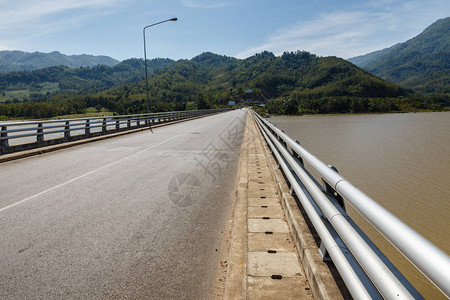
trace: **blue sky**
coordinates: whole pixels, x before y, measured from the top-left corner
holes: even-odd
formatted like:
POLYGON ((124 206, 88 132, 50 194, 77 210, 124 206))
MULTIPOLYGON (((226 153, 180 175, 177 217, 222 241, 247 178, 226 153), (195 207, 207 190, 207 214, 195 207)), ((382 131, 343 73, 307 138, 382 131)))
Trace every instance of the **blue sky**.
POLYGON ((415 36, 437 19, 450 16, 450 0, 414 0, 410 1, 380 0, 363 0, 359 1, 339 0, 145 0, 0 0, 0 50, 16 50, 50 52, 55 50, 67 54, 82 54, 107 55, 120 60, 143 56, 142 27, 173 17, 179 18, 178 22, 169 22, 147 29, 147 57, 168 57, 173 59, 190 58, 207 51, 229 56, 244 58, 265 50, 273 52, 278 55, 286 51, 305 50, 321 56, 336 56, 347 58, 378 50, 409 39, 415 36))

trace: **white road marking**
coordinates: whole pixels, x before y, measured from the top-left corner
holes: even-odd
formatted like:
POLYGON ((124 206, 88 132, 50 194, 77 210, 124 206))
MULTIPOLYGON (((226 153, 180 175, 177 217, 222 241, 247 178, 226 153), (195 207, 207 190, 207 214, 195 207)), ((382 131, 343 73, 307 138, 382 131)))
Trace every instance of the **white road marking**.
POLYGON ((138 155, 143 152, 148 151, 146 150, 162 145, 184 134, 179 134, 164 141, 154 145, 148 147, 142 150, 111 163, 94 170, 62 183, 43 191, 14 203, 0 209, 0 213, 4 211, 26 202, 32 199, 54 190, 58 188, 66 185, 85 177, 104 169, 119 163, 127 159, 138 155))
MULTIPOLYGON (((26 202, 46 193, 54 190, 58 188, 71 183, 75 181, 90 175, 94 173, 119 163, 127 159, 137 155, 150 149, 161 145, 174 139, 187 134, 185 133, 178 134, 175 136, 157 144, 148 147, 142 150, 130 155, 123 158, 119 160, 89 172, 72 179, 65 182, 43 191, 16 202, 2 208, 0 208, 0 213, 14 207, 26 202)), ((208 123, 195 129, 198 130, 211 125, 208 123)), ((221 117, 220 119, 225 118, 224 115, 228 115, 226 114, 215 115, 221 117)), ((191 121, 197 121, 196 119, 191 121)))

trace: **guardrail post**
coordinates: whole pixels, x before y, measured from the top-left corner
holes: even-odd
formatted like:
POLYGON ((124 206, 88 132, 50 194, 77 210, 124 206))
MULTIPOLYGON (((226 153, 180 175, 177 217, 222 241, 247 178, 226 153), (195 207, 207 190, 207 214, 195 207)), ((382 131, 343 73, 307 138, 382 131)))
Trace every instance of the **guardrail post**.
POLYGON ((88 120, 90 119, 86 120, 85 129, 85 134, 90 134, 90 120, 88 120))
POLYGON ((119 124, 120 120, 118 119, 116 119, 116 123, 115 127, 117 131, 120 130, 120 122, 119 124))
POLYGON ((129 117, 127 120, 127 128, 130 129, 131 127, 131 120, 129 117))
POLYGON ((40 123, 38 124, 37 137, 37 141, 40 142, 44 141, 44 136, 42 127, 43 127, 42 123, 40 123))
POLYGON ((332 260, 323 242, 321 240, 320 242, 319 250, 319 254, 321 257, 323 262, 328 262, 332 261, 332 260))
POLYGON ((70 131, 70 121, 66 121, 65 124, 64 131, 65 129, 64 133, 64 137, 69 137, 71 136, 70 131))
POLYGON ((104 118, 102 124, 102 132, 104 132, 104 134, 107 130, 106 122, 106 118, 104 118))
MULTIPOLYGON (((9 147, 9 144, 8 139, 2 139, 0 142, 0 146, 3 147, 9 147)), ((7 126, 2 126, 1 129, 2 132, 1 135, 2 138, 7 138, 7 132, 3 132, 7 130, 7 126)))
MULTIPOLYGON (((294 151, 292 149, 292 154, 295 159, 304 167, 304 163, 303 158, 294 151)), ((300 142, 297 140, 295 140, 295 144, 296 143, 300 145, 300 142)))
POLYGON ((136 121, 137 128, 138 127, 140 127, 140 121, 142 117, 140 116, 139 115, 136 121))
MULTIPOLYGON (((337 193, 335 189, 331 186, 322 178, 321 177, 322 182, 322 186, 325 188, 326 192, 332 195, 336 200, 345 212, 346 211, 345 207, 345 203, 343 197, 337 193)), ((332 165, 328 165, 328 167, 335 171, 337 173, 339 173, 337 169, 333 166, 332 165)))

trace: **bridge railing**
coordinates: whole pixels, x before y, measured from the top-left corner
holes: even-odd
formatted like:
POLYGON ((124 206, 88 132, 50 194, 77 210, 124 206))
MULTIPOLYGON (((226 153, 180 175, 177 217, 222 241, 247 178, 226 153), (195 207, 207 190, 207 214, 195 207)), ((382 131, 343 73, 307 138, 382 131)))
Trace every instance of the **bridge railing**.
POLYGON ((98 117, 86 118, 62 119, 22 122, 0 123, 0 154, 10 153, 25 150, 66 142, 127 130, 143 127, 150 127, 154 125, 172 121, 191 118, 215 113, 230 110, 228 109, 209 109, 205 110, 198 110, 167 112, 143 114, 98 117))
POLYGON ((375 298, 396 299, 421 299, 420 295, 414 288, 352 220, 345 211, 344 199, 354 208, 443 293, 449 298, 450 292, 450 260, 449 256, 358 189, 338 173, 334 167, 325 164, 304 149, 298 142, 293 140, 281 130, 252 111, 255 120, 277 161, 291 189, 306 212, 321 239, 320 252, 324 261, 328 257, 333 261, 351 294, 356 299, 371 299, 375 298), (321 177, 322 185, 309 173, 305 166, 312 169, 321 177))

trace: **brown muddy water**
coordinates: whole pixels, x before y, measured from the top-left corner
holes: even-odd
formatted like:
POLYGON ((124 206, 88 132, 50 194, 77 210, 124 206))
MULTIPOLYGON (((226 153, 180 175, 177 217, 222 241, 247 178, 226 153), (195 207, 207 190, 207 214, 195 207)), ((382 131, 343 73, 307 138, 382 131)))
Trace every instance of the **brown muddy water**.
MULTIPOLYGON (((448 254, 450 253, 450 112, 365 115, 337 115, 292 117, 278 116, 268 119, 292 138, 299 140, 302 146, 325 163, 335 166, 343 176, 376 201, 448 254)), ((426 299, 446 299, 437 289, 380 235, 355 211, 347 204, 347 210, 350 215, 426 299)))

